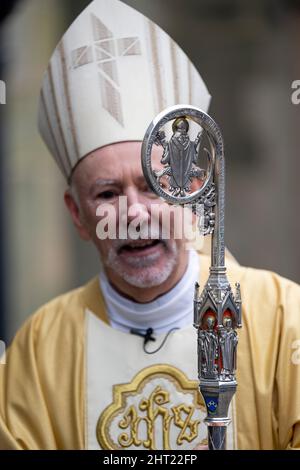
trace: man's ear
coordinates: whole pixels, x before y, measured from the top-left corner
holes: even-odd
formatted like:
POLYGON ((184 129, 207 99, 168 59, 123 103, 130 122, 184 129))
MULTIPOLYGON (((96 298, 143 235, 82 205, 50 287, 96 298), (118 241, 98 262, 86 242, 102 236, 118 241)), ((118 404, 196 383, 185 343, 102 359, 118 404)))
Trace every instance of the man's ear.
POLYGON ((81 239, 87 241, 89 241, 91 238, 88 231, 82 222, 79 207, 75 199, 70 190, 71 189, 67 189, 64 195, 64 200, 67 207, 71 215, 74 224, 78 232, 81 239))

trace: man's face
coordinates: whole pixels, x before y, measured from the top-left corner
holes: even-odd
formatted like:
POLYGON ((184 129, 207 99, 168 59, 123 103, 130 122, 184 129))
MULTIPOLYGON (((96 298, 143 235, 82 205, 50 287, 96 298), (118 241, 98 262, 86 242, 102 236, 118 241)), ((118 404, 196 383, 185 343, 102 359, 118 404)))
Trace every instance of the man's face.
POLYGON ((188 126, 189 126, 187 121, 182 119, 178 119, 178 120, 175 125, 175 132, 179 132, 181 134, 186 134, 188 131, 188 126))
MULTIPOLYGON (((186 263, 185 245, 182 239, 174 239, 174 217, 171 217, 170 236, 166 237, 162 230, 162 219, 161 214, 170 214, 170 207, 160 199, 156 197, 147 185, 142 172, 140 157, 141 151, 141 143, 135 142, 124 142, 99 149, 83 159, 75 170, 72 179, 72 185, 77 193, 78 216, 77 221, 73 219, 82 237, 93 241, 99 252, 107 274, 111 282, 117 286, 121 281, 139 288, 149 288, 163 284, 180 268, 186 263), (99 239, 97 232, 97 227, 105 215, 105 220, 116 224, 117 239, 99 239), (124 220, 127 227, 132 226, 137 227, 137 231, 142 228, 142 239, 133 240, 129 232, 126 240, 118 238, 119 229, 124 220), (109 213, 101 210, 102 216, 97 216, 96 211, 103 208, 109 206, 109 213), (145 235, 145 227, 151 227, 152 234, 145 235), (127 209, 121 202, 126 196, 127 209)), ((160 169, 161 150, 156 146, 153 150, 153 165, 160 169)))

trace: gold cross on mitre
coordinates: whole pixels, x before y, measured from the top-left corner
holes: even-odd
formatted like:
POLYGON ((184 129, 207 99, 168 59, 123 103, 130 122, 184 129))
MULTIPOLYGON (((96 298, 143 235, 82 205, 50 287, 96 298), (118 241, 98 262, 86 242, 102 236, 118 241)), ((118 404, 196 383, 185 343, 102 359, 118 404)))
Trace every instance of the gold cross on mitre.
POLYGON ((106 26, 96 15, 92 14, 91 16, 94 40, 92 44, 80 47, 72 51, 72 65, 74 69, 94 63, 96 63, 99 70, 103 107, 122 125, 124 125, 121 101, 120 87, 117 64, 118 57, 141 55, 141 45, 138 37, 115 38, 110 30, 106 26))

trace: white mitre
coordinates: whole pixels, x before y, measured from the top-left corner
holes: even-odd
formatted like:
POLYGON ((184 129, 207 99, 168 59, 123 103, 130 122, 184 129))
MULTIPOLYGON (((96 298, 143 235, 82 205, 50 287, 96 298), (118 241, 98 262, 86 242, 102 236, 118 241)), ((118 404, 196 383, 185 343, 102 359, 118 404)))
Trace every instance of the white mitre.
POLYGON ((190 104, 207 111, 210 100, 210 95, 201 77, 187 56, 173 40, 159 27, 139 12, 117 0, 94 0, 79 16, 65 34, 55 50, 45 74, 41 92, 39 111, 39 129, 42 136, 64 175, 69 180, 73 170, 81 159, 93 151, 107 145, 124 141, 142 141, 149 125, 153 118, 167 107, 179 104, 190 104))

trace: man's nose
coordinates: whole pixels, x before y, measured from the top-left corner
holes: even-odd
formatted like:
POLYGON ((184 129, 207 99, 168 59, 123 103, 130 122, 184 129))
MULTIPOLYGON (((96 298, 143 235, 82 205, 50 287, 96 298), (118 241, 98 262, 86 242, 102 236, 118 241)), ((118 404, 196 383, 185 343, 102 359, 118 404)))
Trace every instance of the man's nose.
POLYGON ((137 218, 142 222, 146 222, 150 220, 150 216, 147 206, 143 202, 143 198, 138 189, 132 188, 128 188, 126 192, 127 199, 128 213, 128 223, 137 218))

